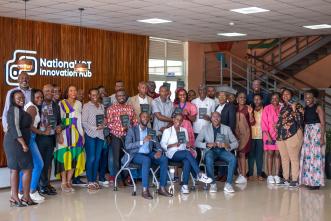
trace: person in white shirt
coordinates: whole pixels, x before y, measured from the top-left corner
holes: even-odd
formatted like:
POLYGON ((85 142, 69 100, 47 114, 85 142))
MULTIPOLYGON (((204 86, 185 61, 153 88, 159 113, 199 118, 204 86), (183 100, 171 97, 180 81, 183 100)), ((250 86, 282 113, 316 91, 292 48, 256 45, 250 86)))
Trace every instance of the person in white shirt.
POLYGON ((186 129, 180 126, 183 120, 183 116, 180 114, 176 114, 173 119, 173 126, 164 130, 162 138, 160 143, 162 148, 166 151, 166 156, 171 160, 175 162, 183 162, 183 184, 180 191, 184 194, 188 194, 189 192, 188 184, 191 168, 197 175, 197 180, 206 183, 211 183, 212 179, 207 177, 204 173, 201 173, 197 162, 189 151, 186 147, 186 144, 188 140, 188 135, 186 129))
MULTIPOLYGON (((151 105, 153 100, 151 97, 147 96, 148 87, 146 82, 142 81, 143 82, 139 82, 138 88, 138 92, 140 92, 135 96, 131 97, 128 102, 128 104, 132 105, 135 111, 138 122, 139 120, 139 116, 141 112, 148 112, 146 113, 151 114, 151 105), (145 108, 143 108, 143 105, 145 105, 145 108)), ((150 127, 150 122, 149 125, 150 127)))
POLYGON ((198 112, 196 121, 193 124, 193 129, 195 134, 195 138, 199 134, 202 128, 207 125, 210 121, 211 113, 214 112, 215 108, 215 101, 207 96, 207 91, 205 86, 201 85, 198 90, 199 97, 193 100, 192 103, 196 105, 198 112), (206 114, 202 116, 199 111, 206 111, 206 114))

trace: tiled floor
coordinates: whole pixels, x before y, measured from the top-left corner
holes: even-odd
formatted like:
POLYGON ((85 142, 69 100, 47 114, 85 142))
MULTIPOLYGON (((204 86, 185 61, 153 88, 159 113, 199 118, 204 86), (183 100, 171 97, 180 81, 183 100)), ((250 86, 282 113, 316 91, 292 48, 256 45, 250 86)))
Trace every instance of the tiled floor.
MULTIPOLYGON (((130 188, 120 189, 117 193, 110 188, 106 188, 94 193, 88 193, 86 189, 81 188, 77 189, 75 193, 61 193, 53 197, 47 197, 47 200, 43 203, 33 207, 23 208, 10 208, 8 200, 9 196, 9 189, 0 190, 0 221, 77 221, 132 220, 137 221, 141 220, 148 221, 148 220, 159 221, 165 220, 169 221, 222 220, 269 221, 283 220, 294 221, 306 221, 331 220, 331 182, 329 181, 327 186, 318 191, 310 191, 304 188, 294 190, 290 190, 273 186, 267 186, 265 182, 249 182, 247 186, 235 187, 237 192, 232 195, 225 195, 222 190, 215 194, 211 194, 203 190, 201 186, 196 191, 184 196, 177 192, 173 198, 166 198, 155 195, 154 199, 150 201, 143 199, 140 195, 140 190, 139 185, 137 196, 132 197, 130 188)), ((222 183, 218 183, 219 189, 224 185, 222 183)))

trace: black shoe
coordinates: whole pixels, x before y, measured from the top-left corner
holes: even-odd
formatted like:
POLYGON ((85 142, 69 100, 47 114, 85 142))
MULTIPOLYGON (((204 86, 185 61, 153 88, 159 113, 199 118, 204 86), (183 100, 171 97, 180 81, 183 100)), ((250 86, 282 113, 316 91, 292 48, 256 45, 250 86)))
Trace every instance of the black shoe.
POLYGON ((56 192, 56 190, 53 186, 49 185, 48 184, 47 189, 53 192, 56 192))
POLYGON ((144 189, 142 192, 142 197, 149 200, 152 200, 153 198, 148 189, 144 189))
POLYGON ((56 190, 54 191, 48 187, 46 187, 41 189, 40 188, 39 193, 42 195, 56 195, 57 194, 56 190))
POLYGON ((289 188, 295 188, 299 187, 298 182, 296 181, 291 181, 289 185, 289 188))
POLYGON ((86 183, 81 180, 79 179, 81 178, 76 177, 78 178, 73 179, 72 184, 73 186, 86 187, 87 185, 87 183, 86 183))
POLYGON ((26 206, 32 206, 37 205, 39 204, 33 201, 34 200, 27 201, 23 199, 20 201, 22 201, 22 205, 23 204, 26 206))
POLYGON ((165 187, 160 187, 159 191, 158 189, 158 194, 162 196, 168 197, 172 197, 173 195, 168 192, 165 187))
POLYGON ((320 188, 320 186, 308 186, 308 189, 311 190, 319 190, 320 188))
POLYGON ((289 184, 290 183, 286 180, 283 179, 282 178, 280 182, 275 185, 279 186, 288 186, 289 184))
POLYGON ((10 199, 9 201, 10 203, 10 207, 25 207, 28 206, 24 204, 20 201, 15 201, 14 199, 10 199))

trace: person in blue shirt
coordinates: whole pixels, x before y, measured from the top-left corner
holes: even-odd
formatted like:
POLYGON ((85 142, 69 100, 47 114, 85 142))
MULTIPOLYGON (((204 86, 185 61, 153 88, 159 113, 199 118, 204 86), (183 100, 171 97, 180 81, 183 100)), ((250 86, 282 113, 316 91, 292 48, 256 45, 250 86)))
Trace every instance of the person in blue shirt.
POLYGON ((152 136, 152 129, 147 127, 150 120, 150 116, 147 112, 143 112, 139 115, 140 123, 136 126, 129 129, 125 139, 125 148, 127 152, 128 152, 133 163, 141 165, 142 175, 142 184, 143 186, 142 197, 146 199, 153 199, 153 198, 148 189, 149 185, 149 173, 152 163, 156 164, 160 166, 160 187, 158 191, 159 196, 160 195, 169 197, 173 196, 166 189, 168 169, 168 160, 166 156, 164 156, 159 142, 155 133, 152 136))
POLYGON ((270 104, 270 95, 261 88, 261 81, 259 80, 254 80, 252 84, 252 89, 253 91, 248 94, 247 99, 247 104, 249 105, 253 105, 254 103, 254 96, 256 95, 260 95, 262 98, 262 102, 263 106, 270 104))

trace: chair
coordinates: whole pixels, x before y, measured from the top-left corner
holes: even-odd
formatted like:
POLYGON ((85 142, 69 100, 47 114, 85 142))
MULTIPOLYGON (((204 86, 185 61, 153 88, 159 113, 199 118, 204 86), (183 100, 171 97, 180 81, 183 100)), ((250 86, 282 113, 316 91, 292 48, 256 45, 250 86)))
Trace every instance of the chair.
MULTIPOLYGON (((131 170, 136 170, 140 168, 140 165, 132 163, 130 157, 129 153, 123 148, 122 149, 123 151, 127 158, 126 157, 126 162, 125 162, 117 173, 115 177, 114 190, 114 191, 118 191, 117 180, 119 175, 124 171, 128 171, 130 177, 132 181, 133 186, 133 190, 132 195, 135 196, 136 196, 136 184, 132 175, 131 170)), ((155 173, 151 167, 150 170, 150 171, 152 175, 152 181, 154 185, 155 185, 157 190, 159 189, 159 183, 155 175, 156 171, 155 173)))
MULTIPOLYGON (((204 163, 204 157, 205 153, 203 149, 201 149, 201 157, 199 165, 200 168, 200 166, 204 168, 205 173, 207 174, 206 167, 206 165, 204 163)), ((228 164, 224 161, 220 160, 216 160, 214 163, 214 167, 228 167, 228 164)), ((208 188, 208 184, 205 184, 204 187, 205 190, 209 189, 208 188)))

